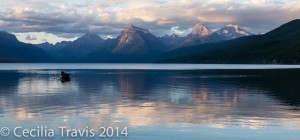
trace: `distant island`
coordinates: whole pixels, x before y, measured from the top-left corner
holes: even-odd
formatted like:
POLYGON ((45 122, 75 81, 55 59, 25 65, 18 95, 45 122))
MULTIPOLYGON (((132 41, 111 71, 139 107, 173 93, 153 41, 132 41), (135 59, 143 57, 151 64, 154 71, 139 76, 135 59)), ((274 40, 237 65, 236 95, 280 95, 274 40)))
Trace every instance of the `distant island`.
POLYGON ((0 62, 19 62, 32 63, 41 62, 48 63, 52 62, 65 63, 157 63, 213 63, 220 64, 224 63, 239 64, 300 64, 300 20, 297 19, 283 25, 263 35, 254 35, 236 25, 228 25, 214 32, 209 29, 203 24, 196 24, 191 33, 185 37, 181 37, 175 34, 158 37, 154 35, 147 29, 140 28, 133 25, 127 29, 122 31, 118 37, 113 39, 103 39, 97 35, 88 33, 72 42, 65 41, 51 45, 47 42, 37 45, 22 43, 15 36, 4 31, 0 31, 0 62))

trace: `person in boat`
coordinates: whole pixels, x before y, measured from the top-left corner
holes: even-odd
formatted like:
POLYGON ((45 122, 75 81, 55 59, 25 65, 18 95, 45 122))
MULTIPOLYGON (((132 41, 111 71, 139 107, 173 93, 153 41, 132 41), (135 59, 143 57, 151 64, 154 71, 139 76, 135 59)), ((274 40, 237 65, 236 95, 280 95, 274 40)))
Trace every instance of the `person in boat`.
POLYGON ((59 79, 63 82, 72 80, 71 79, 70 76, 71 75, 62 71, 61 74, 61 78, 59 79))

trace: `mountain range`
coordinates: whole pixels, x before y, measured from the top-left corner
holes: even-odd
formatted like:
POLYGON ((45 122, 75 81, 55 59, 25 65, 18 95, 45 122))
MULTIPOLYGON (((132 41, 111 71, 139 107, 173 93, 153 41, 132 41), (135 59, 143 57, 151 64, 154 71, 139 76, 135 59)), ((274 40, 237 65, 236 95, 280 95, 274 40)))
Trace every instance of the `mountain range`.
POLYGON ((238 64, 236 63, 244 64, 242 63, 271 64, 296 64, 300 63, 300 20, 297 19, 283 25, 265 34, 261 35, 257 35, 242 37, 235 39, 222 42, 217 42, 213 43, 203 44, 181 48, 167 52, 159 62, 164 63, 233 63, 238 64))
MULTIPOLYGON (((169 50, 192 45, 196 45, 209 42, 212 42, 232 39, 232 37, 227 35, 219 35, 223 37, 216 38, 212 32, 205 25, 201 24, 196 24, 192 30, 192 32, 185 37, 181 37, 175 34, 171 35, 166 35, 162 37, 158 37, 154 35, 147 29, 142 28, 132 25, 127 29, 123 30, 117 38, 113 39, 109 39, 105 40, 97 35, 88 33, 83 36, 72 42, 64 42, 58 43, 54 45, 48 43, 48 42, 36 45, 38 47, 42 49, 57 62, 153 62, 163 55, 164 53, 169 51, 169 50)), ((228 29, 229 34, 233 34, 239 37, 244 35, 239 33, 241 28, 233 29, 228 29)))
POLYGON ((23 43, 17 40, 15 36, 4 31, 0 32, 0 62, 101 62, 105 63, 124 62, 128 63, 143 62, 188 63, 294 63, 299 62, 298 59, 290 58, 286 60, 288 58, 277 58, 277 56, 270 56, 273 54, 278 54, 278 57, 282 55, 293 53, 286 50, 286 46, 294 49, 297 41, 297 35, 299 20, 295 20, 263 35, 254 35, 236 25, 230 24, 220 29, 213 32, 203 24, 196 24, 193 28, 190 34, 184 37, 179 36, 175 34, 158 37, 152 34, 149 30, 132 25, 128 28, 122 31, 120 35, 116 38, 104 40, 98 35, 88 33, 72 42, 63 41, 59 43, 53 44, 46 42, 41 44, 35 45, 23 43), (265 51, 270 51, 266 56, 261 53, 265 51), (245 57, 251 55, 256 56, 255 59, 251 57, 245 57), (289 30, 292 27, 296 28, 289 30), (287 43, 282 45, 282 42, 287 43))
POLYGON ((41 49, 35 46, 35 45, 23 43, 17 40, 16 36, 3 31, 0 31, 0 56, 0 62, 47 62, 52 61, 51 57, 44 51, 41 49))

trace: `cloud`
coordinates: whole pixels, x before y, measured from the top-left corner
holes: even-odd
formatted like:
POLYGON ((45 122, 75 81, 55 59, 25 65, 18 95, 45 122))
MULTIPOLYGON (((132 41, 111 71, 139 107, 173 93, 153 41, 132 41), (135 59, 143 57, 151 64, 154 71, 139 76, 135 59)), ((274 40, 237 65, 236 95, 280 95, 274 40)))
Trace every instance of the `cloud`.
POLYGON ((25 40, 37 40, 37 37, 36 36, 32 36, 28 34, 25 38, 25 40))
MULTIPOLYGON (((13 32, 14 35, 16 35, 17 39, 22 42, 34 44, 37 44, 44 43, 46 39, 48 41, 46 42, 53 43, 51 44, 63 41, 73 41, 77 39, 77 37, 74 37, 77 34, 73 34, 73 38, 69 38, 61 37, 55 34, 43 32, 35 32, 19 33, 13 32)), ((82 35, 81 33, 80 35, 82 35)))
POLYGON ((8 31, 19 32, 44 32, 57 35, 61 37, 70 38, 75 35, 77 36, 88 32, 98 34, 102 36, 116 36, 125 28, 132 24, 150 29, 150 31, 157 34, 175 32, 180 33, 190 29, 195 24, 201 22, 205 24, 209 24, 213 29, 221 27, 229 23, 238 24, 249 29, 255 33, 265 32, 275 28, 284 23, 300 17, 300 2, 296 0, 288 1, 262 0, 212 0, 208 1, 190 0, 172 0, 167 1, 157 0, 129 0, 131 1, 115 0, 108 1, 100 0, 54 1, 30 0, 11 0, 0 4, 0 11, 0 28, 8 31))
POLYGON ((183 36, 191 32, 192 30, 192 28, 186 29, 188 30, 184 29, 180 29, 180 27, 179 26, 175 26, 170 29, 170 30, 172 34, 175 34, 183 36))

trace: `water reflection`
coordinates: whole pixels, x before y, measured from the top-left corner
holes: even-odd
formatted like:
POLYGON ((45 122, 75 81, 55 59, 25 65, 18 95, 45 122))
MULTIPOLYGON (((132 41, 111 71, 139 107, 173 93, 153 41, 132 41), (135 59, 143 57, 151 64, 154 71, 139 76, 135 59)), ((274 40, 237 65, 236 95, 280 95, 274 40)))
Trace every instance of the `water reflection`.
POLYGON ((0 71, 0 122, 12 126, 19 124, 31 125, 36 124, 52 125, 55 126, 60 125, 80 127, 88 126, 92 127, 105 126, 126 126, 135 127, 168 125, 181 124, 194 124, 218 128, 227 128, 236 126, 253 129, 258 129, 268 127, 280 127, 300 130, 299 91, 299 83, 296 79, 299 75, 299 70, 245 70, 233 71, 229 70, 215 71, 171 71, 137 70, 71 70, 67 72, 72 73, 72 81, 68 83, 61 83, 57 80, 53 80, 52 77, 57 77, 61 71, 51 70, 29 70, 25 71, 0 71))

